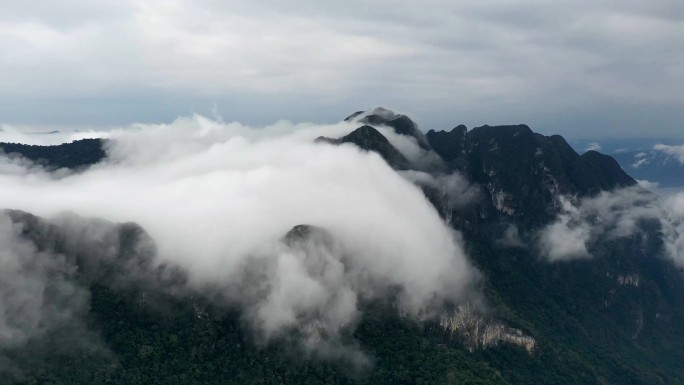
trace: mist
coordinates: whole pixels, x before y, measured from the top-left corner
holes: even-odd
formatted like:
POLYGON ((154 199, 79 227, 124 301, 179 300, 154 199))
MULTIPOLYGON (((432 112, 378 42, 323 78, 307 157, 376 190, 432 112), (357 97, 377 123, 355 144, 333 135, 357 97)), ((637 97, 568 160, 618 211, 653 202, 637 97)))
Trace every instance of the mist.
POLYGON ((38 250, 33 243, 20 237, 22 226, 12 222, 4 212, 0 212, 0 262, 3 267, 0 271, 0 347, 4 348, 20 346, 29 339, 40 335, 53 329, 74 323, 88 308, 89 292, 71 280, 77 268, 62 256, 57 256, 38 250))
MULTIPOLYGON (((358 301, 384 298, 390 291, 396 295, 398 310, 418 320, 434 314, 444 303, 462 301, 476 276, 459 242, 459 237, 439 216, 418 187, 394 171, 375 153, 364 152, 351 145, 333 145, 313 142, 317 136, 339 137, 357 128, 352 124, 317 125, 282 122, 261 129, 195 115, 166 124, 138 125, 91 133, 84 136, 107 138, 107 160, 81 173, 48 172, 19 160, 8 160, 0 170, 0 199, 6 208, 23 210, 55 221, 64 210, 86 218, 101 218, 115 222, 134 222, 143 227, 155 244, 154 263, 176 265, 188 273, 188 287, 199 292, 208 287, 219 288, 218 300, 241 308, 252 329, 264 341, 295 331, 302 337, 299 343, 309 350, 332 352, 340 343, 340 333, 353 328, 362 311, 358 301), (300 224, 317 226, 330 235, 330 243, 306 239, 305 246, 292 247, 282 240, 289 230, 300 224), (249 279, 256 268, 261 274, 258 280, 249 279)), ((464 184, 465 201, 475 194, 464 184)), ((455 177, 446 181, 451 184, 465 182, 455 177)))
POLYGON ((641 183, 635 186, 611 191, 604 191, 595 196, 582 199, 558 196, 562 208, 555 221, 540 229, 536 236, 536 245, 540 255, 552 262, 565 261, 592 257, 591 248, 600 242, 642 234, 644 222, 657 223, 662 243, 662 254, 680 267, 684 267, 684 192, 670 195, 659 195, 645 188, 645 184, 641 183))

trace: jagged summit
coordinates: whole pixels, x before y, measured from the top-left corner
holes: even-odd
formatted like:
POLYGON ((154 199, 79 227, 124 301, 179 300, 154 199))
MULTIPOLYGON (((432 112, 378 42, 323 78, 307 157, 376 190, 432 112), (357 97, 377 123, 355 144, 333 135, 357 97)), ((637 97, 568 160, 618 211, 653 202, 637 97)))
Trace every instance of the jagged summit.
POLYGON ((385 125, 393 128, 396 133, 402 135, 410 136, 414 138, 420 147, 426 150, 431 149, 423 133, 418 129, 416 124, 408 116, 401 114, 397 114, 390 110, 383 107, 377 107, 367 111, 358 111, 346 118, 345 121, 357 121, 360 123, 371 125, 385 125))
POLYGON ((616 160, 610 156, 592 150, 586 152, 576 159, 574 171, 574 180, 580 190, 590 194, 594 194, 604 190, 609 190, 618 187, 634 186, 637 182, 630 176, 624 172, 616 160))
POLYGON ((459 126, 451 131, 431 131, 426 135, 430 145, 449 165, 451 169, 461 172, 470 180, 482 186, 494 211, 488 214, 486 207, 484 216, 494 216, 498 212, 510 217, 517 217, 522 220, 539 223, 549 219, 555 214, 558 195, 570 195, 585 196, 595 194, 602 190, 607 190, 634 185, 636 181, 624 172, 611 157, 594 152, 579 156, 560 135, 546 136, 534 132, 526 125, 490 126, 486 125, 467 131, 465 126, 459 126))
MULTIPOLYGON (((636 181, 623 171, 615 160, 609 156, 591 151, 580 156, 560 135, 547 136, 536 133, 526 124, 495 126, 484 125, 468 131, 466 126, 460 125, 447 132, 430 130, 424 137, 426 141, 425 147, 442 159, 447 168, 438 172, 459 172, 472 182, 481 187, 485 197, 479 211, 478 220, 496 219, 502 216, 514 219, 522 224, 535 226, 548 222, 557 214, 559 207, 558 197, 562 195, 583 197, 593 195, 603 191, 636 185, 636 181)), ((384 138, 381 133, 369 126, 364 126, 343 138, 328 141, 334 143, 353 143, 366 150, 379 152, 395 169, 419 169, 417 165, 411 163, 384 138)), ((409 135, 417 131, 415 124, 407 117, 383 108, 376 108, 371 110, 352 114, 345 120, 364 122, 375 125, 387 125, 393 127, 398 134, 409 135)))
POLYGON ((358 111, 348 116, 344 121, 350 121, 363 119, 367 117, 371 116, 370 120, 374 120, 378 123, 372 123, 374 124, 383 124, 380 122, 388 121, 398 116, 398 115, 391 110, 383 107, 376 107, 371 109, 358 111))
POLYGON ((365 125, 353 131, 349 134, 343 137, 336 139, 320 137, 315 140, 318 142, 325 142, 335 144, 351 143, 366 151, 373 151, 381 155, 389 165, 396 169, 405 169, 409 167, 409 162, 381 133, 371 126, 365 125))
MULTIPOLYGON (((680 265, 661 257, 670 230, 663 230, 648 216, 629 237, 599 234, 588 241, 572 233, 588 226, 614 226, 609 214, 567 215, 554 206, 564 193, 579 198, 636 183, 612 158, 591 150, 579 156, 561 136, 536 134, 526 125, 476 127, 469 131, 463 124, 448 131, 429 131, 426 136, 430 154, 444 161, 444 168, 421 168, 420 150, 394 135, 385 136, 372 125, 391 123, 399 135, 411 135, 412 121, 383 108, 372 113, 358 112, 349 117, 348 134, 336 139, 321 137, 316 141, 335 144, 352 143, 365 151, 375 151, 419 187, 456 234, 477 276, 472 293, 416 320, 397 309, 403 288, 383 282, 393 275, 416 275, 408 284, 429 288, 424 271, 435 267, 425 257, 432 247, 411 250, 412 263, 405 268, 374 249, 374 244, 354 244, 354 232, 346 233, 332 221, 323 221, 333 232, 313 225, 321 212, 309 216, 310 205, 292 217, 280 217, 282 210, 270 210, 264 232, 288 219, 276 235, 277 248, 259 247, 241 263, 220 264, 221 269, 183 271, 179 264, 162 265, 167 247, 157 250, 150 235, 140 225, 69 216, 42 218, 20 211, 5 211, 0 257, 6 259, 0 278, 5 308, 18 314, 13 323, 6 323, 8 311, 1 313, 0 324, 22 331, 32 327, 39 332, 20 345, 4 344, 0 349, 0 384, 8 383, 190 383, 311 383, 350 384, 388 383, 573 384, 681 385, 684 374, 684 279, 680 265), (546 259, 538 246, 542 236, 561 237, 569 243, 584 243, 590 255, 570 260, 546 259), (338 348, 349 341, 355 358, 368 352, 373 365, 353 372, 338 348), (266 342, 261 330, 274 320, 288 325, 266 342), (560 223, 561 230, 550 235, 538 230, 560 223), (26 312, 39 313, 38 322, 24 322, 26 312), (201 276, 209 273, 220 279, 204 285, 201 276), (304 342, 306 351, 297 350, 301 336, 310 336, 304 342), (311 344, 322 347, 320 361, 311 344), (339 327, 339 338, 325 339, 339 327), (50 329, 42 329, 43 320, 50 321, 50 329), (264 318, 252 318, 263 310, 264 318)), ((189 264, 203 263, 203 243, 198 248, 178 257, 189 264)), ((412 214, 412 206, 393 199, 388 188, 381 197, 392 199, 390 209, 412 214)), ((377 204, 374 198, 366 202, 351 201, 348 216, 364 216, 364 204, 377 204)), ((26 146, 24 156, 48 162, 44 148, 26 146)), ((413 234, 438 243, 418 216, 413 234)), ((63 147, 70 159, 78 159, 86 149, 73 143, 63 147)), ((366 230, 395 232, 389 216, 382 227, 370 227, 366 230)), ((618 209, 639 211, 639 200, 618 209)), ((230 226, 218 228, 215 237, 236 230, 230 226)), ((102 158, 90 157, 82 162, 86 166, 102 158)), ((332 146, 321 144, 319 150, 334 151, 332 146)), ((387 254, 401 251, 397 242, 387 254)), ((228 197, 217 194, 217 205, 228 197)), ((273 207, 264 199, 263 210, 273 207)))

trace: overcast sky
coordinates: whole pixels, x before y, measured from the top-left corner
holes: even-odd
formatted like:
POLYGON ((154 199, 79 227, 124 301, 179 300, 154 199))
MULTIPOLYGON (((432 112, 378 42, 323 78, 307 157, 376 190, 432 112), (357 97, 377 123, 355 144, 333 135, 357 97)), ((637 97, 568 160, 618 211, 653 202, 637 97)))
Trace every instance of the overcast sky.
POLYGON ((226 120, 259 125, 279 120, 334 122, 354 111, 383 105, 412 116, 423 129, 449 129, 461 122, 471 127, 484 124, 527 123, 537 131, 574 137, 629 136, 684 136, 684 3, 680 0, 508 0, 338 1, 294 0, 231 1, 149 0, 25 0, 0 2, 0 123, 29 126, 96 126, 146 122, 167 122, 181 115, 218 113, 226 120))

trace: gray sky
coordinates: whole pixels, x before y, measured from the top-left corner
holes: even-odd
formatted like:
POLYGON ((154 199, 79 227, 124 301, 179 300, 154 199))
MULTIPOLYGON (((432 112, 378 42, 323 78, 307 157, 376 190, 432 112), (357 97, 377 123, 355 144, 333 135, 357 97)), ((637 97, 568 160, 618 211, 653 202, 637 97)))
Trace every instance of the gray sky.
POLYGON ((424 129, 449 129, 460 122, 472 127, 483 124, 526 123, 537 131, 574 137, 629 136, 684 136, 684 4, 679 0, 478 1, 428 0, 410 2, 354 0, 331 2, 309 0, 217 1, 85 0, 0 2, 0 124, 60 126, 106 125, 166 121, 195 112, 211 115, 213 110, 225 118, 258 125, 280 120, 334 122, 357 110, 383 105, 412 116, 424 129))

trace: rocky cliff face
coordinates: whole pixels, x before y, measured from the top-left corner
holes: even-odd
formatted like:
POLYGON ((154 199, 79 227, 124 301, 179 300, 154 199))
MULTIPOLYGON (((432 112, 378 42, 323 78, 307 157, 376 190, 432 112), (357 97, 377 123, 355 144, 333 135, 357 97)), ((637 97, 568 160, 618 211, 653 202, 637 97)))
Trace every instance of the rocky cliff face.
POLYGON ((440 326, 453 336, 461 341, 471 352, 480 349, 485 349, 502 344, 508 344, 518 346, 524 348, 528 354, 532 354, 537 344, 536 340, 519 329, 513 328, 500 321, 488 319, 477 313, 473 307, 467 303, 459 306, 452 312, 443 314, 440 320, 440 326))
POLYGON ((411 137, 415 139, 417 144, 424 150, 431 149, 424 134, 418 128, 415 122, 405 115, 397 114, 390 110, 380 107, 378 107, 367 111, 355 113, 346 118, 345 121, 352 121, 375 126, 380 125, 384 125, 392 128, 397 134, 411 137))
POLYGON ((464 213, 447 213, 449 217, 461 217, 460 222, 479 223, 504 220, 514 222, 525 227, 538 226, 553 219, 561 208, 558 197, 562 195, 579 197, 595 195, 601 191, 636 185, 636 181, 624 172, 613 158, 591 150, 580 157, 560 135, 546 136, 535 133, 526 125, 476 127, 469 131, 462 124, 448 132, 431 130, 424 136, 410 118, 380 107, 371 110, 350 115, 346 120, 362 124, 391 127, 395 133, 413 138, 418 146, 427 153, 433 154, 440 160, 431 162, 433 167, 418 164, 398 155, 396 149, 379 138, 380 132, 369 133, 371 127, 365 126, 346 137, 330 141, 337 143, 353 143, 366 150, 379 152, 394 168, 401 170, 409 169, 425 171, 434 174, 460 173, 470 182, 480 186, 485 197, 479 203, 477 208, 464 217, 464 213))
POLYGON ((18 210, 1 210, 0 218, 7 217, 17 231, 18 235, 30 248, 40 251, 44 259, 55 259, 68 270, 74 272, 70 276, 82 284, 88 285, 94 282, 117 289, 136 287, 140 289, 178 286, 182 286, 186 279, 180 270, 163 265, 155 266, 156 246, 154 242, 142 227, 134 223, 113 223, 101 219, 80 217, 76 215, 67 213, 59 215, 49 220, 18 210))
MULTIPOLYGON (((541 258, 528 239, 519 239, 553 220, 559 211, 557 196, 592 197, 600 191, 635 185, 635 181, 621 170, 612 158, 591 151, 580 156, 559 136, 542 136, 523 125, 456 129, 422 134, 410 119, 382 108, 349 116, 361 127, 340 139, 319 138, 327 143, 357 145, 361 150, 377 152, 391 166, 420 186, 446 222, 462 232, 468 254, 482 275, 481 290, 487 301, 487 313, 469 304, 456 305, 436 319, 439 337, 390 315, 383 308, 374 312, 367 327, 358 329, 365 337, 362 344, 384 361, 385 367, 402 369, 425 346, 449 344, 448 354, 437 356, 439 365, 456 354, 451 348, 458 345, 458 353, 502 374, 510 383, 579 384, 679 384, 684 378, 681 362, 684 357, 684 281, 680 270, 658 254, 662 248, 660 229, 652 224, 642 222, 634 236, 622 238, 606 237, 590 247, 591 256, 575 260, 550 262, 541 258), (421 167, 391 144, 374 126, 390 126, 396 134, 410 137, 422 151, 438 154, 446 168, 432 169, 421 167), (498 226, 505 228, 506 240, 493 230, 498 226)), ((69 282, 76 282, 76 290, 92 283, 92 305, 102 324, 107 324, 107 340, 126 354, 121 356, 147 370, 147 360, 157 354, 160 362, 184 334, 193 358, 200 364, 216 357, 217 336, 228 330, 240 336, 221 345, 236 361, 247 357, 246 366, 258 363, 271 368, 274 355, 265 360, 245 347, 237 315, 232 322, 219 321, 209 305, 194 297, 177 306, 190 308, 190 316, 179 329, 175 318, 168 326, 160 318, 142 319, 139 313, 127 313, 126 297, 116 276, 136 277, 131 271, 168 288, 184 276, 158 268, 150 260, 154 248, 144 230, 135 224, 118 224, 74 218, 55 223, 20 212, 8 212, 10 220, 28 245, 59 262, 36 272, 57 278, 51 288, 73 289, 69 282), (151 333, 143 346, 136 345, 146 332, 151 333), (163 346, 153 355, 150 345, 163 346), (136 330, 127 333, 128 324, 136 324, 136 330), (167 327, 168 334, 155 334, 167 327)), ((324 229, 300 224, 282 238, 289 248, 330 247, 335 242, 324 229)), ((153 292, 137 285, 136 310, 157 303, 153 292)), ((88 311, 87 292, 77 304, 76 313, 88 311)), ((40 151, 21 153, 27 158, 49 160, 40 151)), ((86 166, 103 159, 97 155, 77 164, 86 166)), ((316 266, 315 254, 305 255, 316 266)), ((69 151, 78 152, 80 147, 70 144, 69 151)), ((420 358, 433 357, 427 349, 420 358)), ((225 364, 223 358, 214 368, 225 364)))

